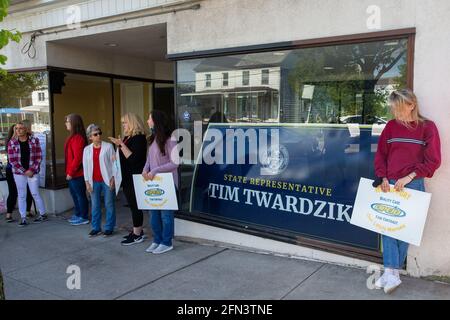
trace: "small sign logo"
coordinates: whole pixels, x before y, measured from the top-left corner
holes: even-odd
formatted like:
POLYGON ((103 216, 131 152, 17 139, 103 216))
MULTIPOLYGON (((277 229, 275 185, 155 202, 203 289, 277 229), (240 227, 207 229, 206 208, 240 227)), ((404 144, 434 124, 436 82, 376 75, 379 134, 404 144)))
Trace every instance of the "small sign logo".
POLYGON ((165 191, 159 188, 153 188, 145 191, 145 195, 151 197, 158 197, 164 195, 165 191))
POLYGON ((191 114, 187 111, 186 110, 183 114, 183 119, 186 121, 190 121, 191 119, 191 114))
POLYGON ((371 208, 378 213, 393 217, 404 217, 406 216, 406 212, 397 207, 389 206, 391 205, 383 204, 376 203, 371 205, 371 208))

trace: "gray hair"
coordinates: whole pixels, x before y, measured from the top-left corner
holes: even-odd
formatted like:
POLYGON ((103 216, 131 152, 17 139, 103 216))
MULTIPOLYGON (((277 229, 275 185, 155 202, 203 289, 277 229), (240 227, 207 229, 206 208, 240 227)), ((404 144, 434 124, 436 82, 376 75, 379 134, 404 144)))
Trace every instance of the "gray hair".
POLYGON ((87 128, 86 130, 86 134, 88 138, 90 137, 93 132, 97 131, 101 131, 101 130, 99 126, 95 124, 90 124, 87 128))

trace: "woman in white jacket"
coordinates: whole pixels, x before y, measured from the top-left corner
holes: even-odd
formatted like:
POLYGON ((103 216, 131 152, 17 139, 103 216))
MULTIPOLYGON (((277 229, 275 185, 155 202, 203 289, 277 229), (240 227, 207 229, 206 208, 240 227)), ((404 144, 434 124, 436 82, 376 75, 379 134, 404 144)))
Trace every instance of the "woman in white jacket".
POLYGON ((93 237, 101 234, 101 194, 104 193, 104 203, 106 211, 106 223, 104 227, 104 236, 108 236, 112 235, 116 223, 115 206, 115 185, 113 171, 115 156, 115 152, 112 144, 102 141, 101 138, 102 133, 100 127, 94 124, 92 124, 87 127, 86 133, 88 138, 92 143, 85 148, 83 154, 83 166, 86 188, 91 195, 92 207, 92 229, 88 236, 93 237))

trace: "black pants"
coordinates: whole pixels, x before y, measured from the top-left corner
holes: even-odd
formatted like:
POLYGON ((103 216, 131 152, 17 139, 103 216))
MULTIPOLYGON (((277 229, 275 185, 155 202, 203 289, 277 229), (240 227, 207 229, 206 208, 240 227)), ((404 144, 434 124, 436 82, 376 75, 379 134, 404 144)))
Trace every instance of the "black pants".
POLYGON ((142 210, 139 210, 137 204, 134 186, 133 181, 123 181, 122 185, 124 193, 131 210, 132 214, 133 225, 135 228, 142 227, 143 225, 143 214, 142 210))
MULTIPOLYGON (((17 203, 18 193, 13 174, 12 169, 7 167, 5 171, 6 171, 6 177, 8 188, 8 192, 9 192, 7 200, 7 211, 8 213, 12 213, 15 208, 17 203)), ((33 198, 30 191, 29 187, 27 185, 27 212, 30 212, 32 204, 33 198)))

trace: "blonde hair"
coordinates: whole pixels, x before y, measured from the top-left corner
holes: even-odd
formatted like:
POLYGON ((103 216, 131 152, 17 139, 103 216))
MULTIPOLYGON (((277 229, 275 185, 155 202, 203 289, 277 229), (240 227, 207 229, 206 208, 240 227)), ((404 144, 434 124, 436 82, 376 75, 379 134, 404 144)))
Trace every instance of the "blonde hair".
POLYGON ((128 122, 129 131, 128 134, 129 136, 133 136, 141 134, 148 135, 147 130, 144 124, 142 119, 137 115, 133 113, 127 113, 122 117, 121 121, 125 121, 128 122))
POLYGON ((419 110, 419 106, 417 97, 411 89, 403 89, 392 92, 388 99, 389 104, 390 103, 392 111, 397 121, 401 122, 405 126, 408 128, 412 128, 411 124, 407 121, 403 120, 397 118, 397 112, 404 109, 407 105, 413 105, 414 107, 411 113, 412 118, 416 125, 427 120, 424 116, 422 116, 419 110))

